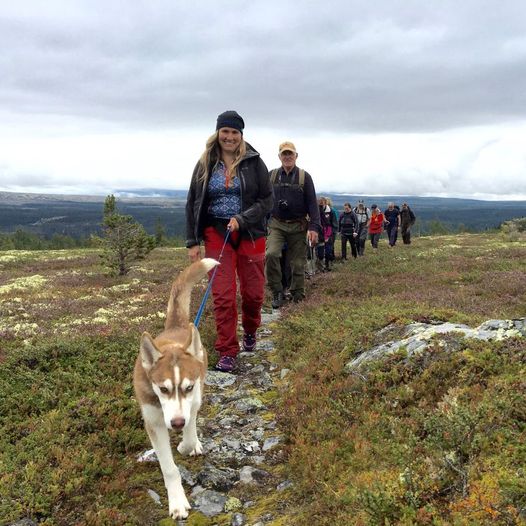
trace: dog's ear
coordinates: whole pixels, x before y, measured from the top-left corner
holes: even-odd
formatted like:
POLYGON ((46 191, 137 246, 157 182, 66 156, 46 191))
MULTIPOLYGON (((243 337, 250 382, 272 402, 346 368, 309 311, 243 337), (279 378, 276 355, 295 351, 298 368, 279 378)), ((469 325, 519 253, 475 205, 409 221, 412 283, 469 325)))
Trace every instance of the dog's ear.
POLYGON ((189 330, 191 338, 188 347, 187 345, 186 351, 200 361, 204 361, 204 349, 203 349, 199 333, 197 329, 192 322, 189 325, 189 330))
POLYGON ((140 352, 142 363, 143 368, 147 371, 149 371, 162 355, 156 347, 151 336, 148 332, 143 332, 141 339, 140 348, 140 352))

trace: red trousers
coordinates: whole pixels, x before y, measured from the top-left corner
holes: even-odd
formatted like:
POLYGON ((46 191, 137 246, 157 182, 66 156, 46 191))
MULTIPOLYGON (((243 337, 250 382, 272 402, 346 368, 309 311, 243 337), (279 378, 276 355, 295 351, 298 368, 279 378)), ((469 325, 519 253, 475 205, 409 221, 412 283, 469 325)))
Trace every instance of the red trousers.
POLYGON ((214 227, 207 227, 204 232, 205 256, 220 260, 212 286, 215 319, 217 335, 215 346, 216 351, 222 355, 236 357, 239 351, 239 344, 237 336, 237 284, 236 275, 239 280, 241 300, 242 326, 245 333, 254 335, 261 322, 261 308, 263 303, 265 278, 264 269, 265 247, 265 237, 260 238, 254 241, 250 240, 240 239, 239 232, 234 232, 229 236, 234 246, 230 242, 226 243, 221 260, 219 256, 225 239, 214 227))

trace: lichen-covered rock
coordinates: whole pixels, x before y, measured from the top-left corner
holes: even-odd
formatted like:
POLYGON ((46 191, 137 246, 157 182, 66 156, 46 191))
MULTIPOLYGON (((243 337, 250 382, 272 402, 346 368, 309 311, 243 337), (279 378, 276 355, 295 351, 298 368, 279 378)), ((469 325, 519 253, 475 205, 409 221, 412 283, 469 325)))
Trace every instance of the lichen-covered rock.
POLYGON ((245 516, 241 513, 234 513, 232 517, 231 524, 231 526, 243 526, 246 524, 246 520, 245 516))
POLYGON ((225 504, 227 500, 227 497, 215 491, 209 490, 204 490, 196 495, 194 498, 194 507, 203 514, 210 517, 223 513, 225 504))
POLYGON ((237 378, 236 375, 219 371, 209 370, 206 375, 205 384, 210 386, 214 386, 223 389, 235 383, 237 378))
POLYGON ((281 441, 280 437, 273 436, 275 437, 270 437, 266 439, 263 445, 262 449, 264 452, 269 450, 277 446, 281 441))
POLYGON ((219 491, 225 492, 231 489, 238 478, 237 472, 235 470, 228 468, 219 469, 207 463, 202 471, 197 476, 197 480, 201 486, 219 491))
POLYGON ((489 320, 473 329, 466 325, 446 322, 441 324, 413 323, 408 325, 404 333, 403 339, 382 344, 364 352, 354 359, 346 364, 346 370, 351 371, 356 370, 364 364, 394 353, 402 349, 410 356, 424 352, 433 343, 445 346, 449 344, 442 338, 447 334, 458 334, 462 337, 483 340, 502 340, 508 338, 526 336, 526 317, 514 320, 489 320))
POLYGON ((224 508, 225 513, 236 511, 242 509, 243 505, 241 501, 236 497, 229 497, 226 502, 224 508))

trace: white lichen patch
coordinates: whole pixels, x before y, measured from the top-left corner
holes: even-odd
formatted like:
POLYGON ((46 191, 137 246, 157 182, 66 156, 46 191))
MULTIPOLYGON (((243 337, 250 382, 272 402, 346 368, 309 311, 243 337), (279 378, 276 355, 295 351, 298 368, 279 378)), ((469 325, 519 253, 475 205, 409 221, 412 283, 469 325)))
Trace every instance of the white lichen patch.
POLYGON ((97 251, 93 249, 69 249, 65 250, 37 250, 33 251, 25 250, 11 250, 0 252, 0 263, 6 263, 32 261, 45 261, 49 260, 56 261, 61 261, 79 259, 88 256, 97 251))
POLYGON ((17 260, 17 255, 8 253, 6 254, 4 254, 0 255, 0 263, 15 261, 17 260))
POLYGON ((102 294, 98 293, 88 295, 77 298, 78 301, 82 301, 101 300, 108 300, 108 297, 102 294))
POLYGON ((155 273, 155 270, 153 269, 149 269, 141 267, 134 267, 134 271, 137 272, 147 274, 151 274, 155 273))
POLYGON ((142 303, 146 295, 147 294, 141 294, 141 295, 134 297, 130 298, 128 301, 129 305, 130 304, 142 303))
POLYGON ((19 322, 9 327, 5 327, 9 330, 9 329, 17 336, 26 337, 31 336, 35 334, 38 328, 38 324, 34 323, 19 322))
POLYGON ((6 294, 11 292, 15 290, 34 290, 38 289, 44 285, 47 281, 47 279, 40 275, 32 275, 34 276, 21 277, 14 280, 7 284, 0 287, 0 294, 6 294))
POLYGON ((90 320, 94 323, 101 324, 109 324, 109 319, 103 316, 98 316, 90 320))
POLYGON ((65 271, 60 271, 55 273, 54 275, 57 277, 66 276, 77 276, 81 275, 81 272, 77 270, 63 270, 65 271))
POLYGON ((159 312, 151 314, 144 316, 138 316, 133 318, 132 317, 130 321, 136 323, 140 323, 146 321, 152 321, 159 318, 163 320, 166 316, 167 315, 163 312, 159 312))
POLYGON ((126 283, 115 285, 105 290, 109 292, 115 293, 127 291, 132 287, 139 284, 140 280, 136 278, 133 278, 130 283, 126 283))

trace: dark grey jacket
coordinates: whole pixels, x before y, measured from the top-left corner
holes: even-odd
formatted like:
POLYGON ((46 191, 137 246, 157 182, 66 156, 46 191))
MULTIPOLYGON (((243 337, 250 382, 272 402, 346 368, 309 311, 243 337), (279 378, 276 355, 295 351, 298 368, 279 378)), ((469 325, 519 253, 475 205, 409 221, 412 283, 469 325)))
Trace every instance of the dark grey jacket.
MULTIPOLYGON (((267 168, 255 149, 246 143, 247 151, 238 168, 238 175, 240 179, 241 197, 241 213, 234 216, 240 225, 240 233, 242 238, 251 239, 256 239, 266 235, 266 216, 272 210, 273 202, 272 188, 267 168)), ((189 248, 199 244, 203 238, 203 232, 207 222, 208 198, 208 179, 203 181, 198 180, 200 162, 198 162, 194 169, 187 198, 186 211, 186 247, 189 248)), ((209 175, 213 167, 209 166, 209 175)))
POLYGON ((274 193, 274 206, 272 212, 272 216, 283 221, 301 219, 308 217, 308 230, 318 231, 320 227, 320 214, 315 190, 313 180, 309 173, 305 171, 304 187, 299 186, 299 169, 296 165, 291 172, 287 175, 282 166, 278 170, 276 180, 273 187, 274 193), (280 201, 286 201, 288 205, 286 210, 282 210, 279 205, 280 201))
POLYGON ((340 214, 339 221, 339 232, 343 234, 349 235, 358 232, 359 226, 358 219, 354 211, 344 212, 340 214))

